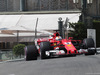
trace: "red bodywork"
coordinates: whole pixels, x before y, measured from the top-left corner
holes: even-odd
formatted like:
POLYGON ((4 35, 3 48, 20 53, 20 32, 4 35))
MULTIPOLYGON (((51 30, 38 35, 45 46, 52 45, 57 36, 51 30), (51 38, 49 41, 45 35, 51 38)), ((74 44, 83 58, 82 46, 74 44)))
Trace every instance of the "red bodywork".
MULTIPOLYGON (((76 48, 75 47, 72 42, 76 42, 81 43, 81 40, 71 40, 74 38, 70 37, 68 38, 70 39, 64 39, 56 40, 56 38, 60 36, 59 33, 54 33, 51 38, 43 38, 37 39, 37 42, 39 46, 40 44, 40 43, 45 41, 49 41, 51 45, 54 49, 55 50, 58 48, 65 48, 66 52, 65 50, 66 53, 64 53, 65 55, 78 54, 78 52, 76 48)), ((62 54, 60 53, 59 51, 58 55, 62 54)), ((40 48, 39 51, 40 53, 40 48)))

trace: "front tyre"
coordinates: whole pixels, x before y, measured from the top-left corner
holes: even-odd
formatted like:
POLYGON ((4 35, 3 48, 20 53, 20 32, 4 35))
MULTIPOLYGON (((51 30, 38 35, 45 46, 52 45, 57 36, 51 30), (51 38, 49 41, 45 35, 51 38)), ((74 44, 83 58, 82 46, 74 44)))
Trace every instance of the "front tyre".
POLYGON ((38 51, 35 45, 28 45, 30 46, 26 46, 25 50, 25 54, 26 58, 25 56, 26 60, 26 61, 33 60, 37 60, 38 52, 38 51))
POLYGON ((46 55, 46 51, 49 51, 50 49, 50 42, 41 42, 40 45, 40 53, 41 59, 46 59, 50 57, 46 55))

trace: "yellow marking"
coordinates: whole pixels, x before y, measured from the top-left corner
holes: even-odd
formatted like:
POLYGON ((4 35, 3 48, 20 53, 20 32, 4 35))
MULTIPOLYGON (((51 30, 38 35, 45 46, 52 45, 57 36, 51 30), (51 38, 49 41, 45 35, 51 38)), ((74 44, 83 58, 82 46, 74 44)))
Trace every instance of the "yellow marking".
POLYGON ((56 43, 53 44, 56 45, 56 43))
POLYGON ((71 45, 66 45, 69 46, 73 46, 71 45))

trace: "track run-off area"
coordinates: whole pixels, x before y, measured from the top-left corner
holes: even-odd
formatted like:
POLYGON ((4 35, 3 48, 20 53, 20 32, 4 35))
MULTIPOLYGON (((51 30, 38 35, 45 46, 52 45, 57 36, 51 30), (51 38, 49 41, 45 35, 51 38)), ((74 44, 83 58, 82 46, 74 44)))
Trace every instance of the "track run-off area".
POLYGON ((100 54, 96 55, 89 55, 91 56, 78 55, 75 57, 70 57, 54 58, 42 60, 40 59, 33 61, 27 61, 23 60, 23 61, 8 62, 0 63, 0 75, 100 75, 100 54))

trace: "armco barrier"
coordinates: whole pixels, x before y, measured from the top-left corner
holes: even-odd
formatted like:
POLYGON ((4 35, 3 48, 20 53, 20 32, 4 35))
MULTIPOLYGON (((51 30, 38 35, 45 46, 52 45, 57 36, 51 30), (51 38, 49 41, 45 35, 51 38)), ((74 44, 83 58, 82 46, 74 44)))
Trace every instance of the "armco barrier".
POLYGON ((96 48, 98 55, 100 52, 100 47, 99 47, 97 48, 96 48))

